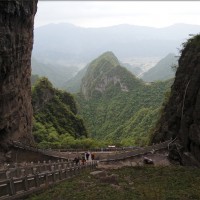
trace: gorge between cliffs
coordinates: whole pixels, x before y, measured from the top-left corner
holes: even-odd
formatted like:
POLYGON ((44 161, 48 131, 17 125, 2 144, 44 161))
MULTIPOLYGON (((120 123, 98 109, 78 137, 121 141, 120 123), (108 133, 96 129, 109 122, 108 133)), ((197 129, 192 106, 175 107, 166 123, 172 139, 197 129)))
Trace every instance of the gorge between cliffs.
MULTIPOLYGON (((0 1, 0 68, 0 144, 2 151, 9 152, 10 141, 21 141, 29 145, 36 145, 32 133, 33 121, 33 110, 31 100, 31 55, 33 44, 33 31, 34 19, 37 9, 37 0, 28 1, 24 0, 0 1)), ((141 96, 141 100, 147 94, 148 98, 151 99, 154 93, 148 94, 148 89, 164 91, 169 83, 159 85, 156 83, 150 86, 136 78, 126 70, 110 51, 104 58, 104 64, 98 69, 98 64, 103 61, 99 59, 92 62, 91 71, 87 71, 81 87, 81 92, 74 98, 79 100, 79 104, 75 110, 81 108, 81 113, 68 109, 71 106, 64 101, 70 99, 70 103, 74 101, 70 97, 51 88, 56 97, 53 98, 57 103, 59 98, 63 100, 60 105, 64 106, 68 115, 72 120, 67 122, 73 126, 67 133, 68 136, 79 137, 83 136, 87 137, 87 131, 82 120, 83 116, 87 118, 87 125, 91 131, 91 134, 97 138, 104 138, 99 132, 110 132, 105 137, 109 140, 123 140, 123 133, 126 133, 126 143, 131 138, 127 127, 132 127, 138 121, 132 117, 126 118, 121 115, 122 126, 115 129, 116 122, 113 118, 112 125, 106 123, 102 125, 102 121, 111 114, 109 112, 105 117, 102 113, 102 105, 109 105, 108 102, 113 101, 113 105, 109 106, 110 112, 119 105, 122 110, 117 113, 129 115, 129 112, 134 111, 140 118, 148 116, 150 121, 152 115, 157 115, 156 107, 157 103, 161 105, 164 97, 156 96, 155 101, 147 102, 149 107, 139 111, 134 105, 130 108, 124 106, 124 99, 117 95, 111 100, 111 96, 119 93, 126 96, 127 104, 137 99, 131 99, 130 91, 136 92, 143 91, 145 95, 141 96), (91 117, 94 111, 103 115, 98 115, 98 119, 94 122, 94 118, 91 117), (85 109, 91 106, 98 107, 96 111, 87 110, 85 109), (93 103, 84 108, 83 104, 87 100, 93 103), (80 135, 76 135, 72 130, 79 130, 80 135), (130 118, 134 123, 126 124, 130 118), (118 76, 121 72, 124 76, 118 76), (82 114, 80 118, 77 114, 82 114), (102 96, 103 93, 108 96, 102 96), (106 60, 108 56, 110 60, 106 60)), ((163 106, 162 113, 151 139, 151 143, 158 143, 172 138, 178 146, 178 151, 180 151, 179 159, 183 159, 184 156, 192 157, 198 161, 200 161, 200 97, 199 86, 200 88, 200 39, 199 35, 195 35, 184 44, 178 63, 178 67, 168 100, 163 106)), ((59 129, 55 118, 51 118, 50 122, 57 126, 62 136, 63 130, 59 129)), ((177 155, 172 150, 170 158, 175 158, 177 155)), ((34 118, 41 121, 43 114, 34 118)), ((145 127, 143 122, 140 127, 145 127)), ((137 102, 143 105, 143 101, 137 102)), ((136 142, 139 142, 138 137, 136 142)))

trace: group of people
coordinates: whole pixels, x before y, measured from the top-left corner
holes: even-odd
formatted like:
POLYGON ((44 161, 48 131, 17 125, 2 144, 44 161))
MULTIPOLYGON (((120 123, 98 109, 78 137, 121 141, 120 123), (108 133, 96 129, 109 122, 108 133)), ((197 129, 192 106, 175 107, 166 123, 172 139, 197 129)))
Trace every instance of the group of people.
POLYGON ((89 159, 94 160, 95 158, 95 157, 94 153, 86 152, 83 154, 82 155, 81 159, 79 156, 74 158, 73 162, 75 162, 77 166, 80 162, 82 163, 80 164, 84 165, 86 162, 87 161, 91 160, 89 159))

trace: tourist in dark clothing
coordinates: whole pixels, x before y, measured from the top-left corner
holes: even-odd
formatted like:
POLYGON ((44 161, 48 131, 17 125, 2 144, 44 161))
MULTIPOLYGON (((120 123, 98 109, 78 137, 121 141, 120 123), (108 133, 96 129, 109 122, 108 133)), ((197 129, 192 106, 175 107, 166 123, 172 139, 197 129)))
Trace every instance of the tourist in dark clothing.
POLYGON ((75 157, 73 161, 76 165, 78 165, 80 160, 80 158, 79 157, 75 157))
POLYGON ((82 165, 84 165, 86 161, 84 155, 81 160, 82 161, 82 165))
POLYGON ((89 160, 89 157, 90 155, 88 151, 86 154, 86 159, 89 160))
POLYGON ((93 152, 91 155, 91 159, 94 160, 95 156, 93 152))

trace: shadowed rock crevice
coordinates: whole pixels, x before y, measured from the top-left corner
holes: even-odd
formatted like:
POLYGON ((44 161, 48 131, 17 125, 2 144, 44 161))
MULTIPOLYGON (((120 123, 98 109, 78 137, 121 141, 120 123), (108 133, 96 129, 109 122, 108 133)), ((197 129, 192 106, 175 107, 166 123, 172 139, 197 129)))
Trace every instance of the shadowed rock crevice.
POLYGON ((32 140, 31 132, 32 128, 32 117, 31 94, 31 85, 30 81, 31 71, 31 55, 33 43, 33 30, 34 18, 37 8, 37 0, 14 0, 10 1, 0 1, 0 139, 1 137, 0 146, 5 148, 5 144, 9 142, 9 140, 22 140, 25 142, 30 143, 32 140))

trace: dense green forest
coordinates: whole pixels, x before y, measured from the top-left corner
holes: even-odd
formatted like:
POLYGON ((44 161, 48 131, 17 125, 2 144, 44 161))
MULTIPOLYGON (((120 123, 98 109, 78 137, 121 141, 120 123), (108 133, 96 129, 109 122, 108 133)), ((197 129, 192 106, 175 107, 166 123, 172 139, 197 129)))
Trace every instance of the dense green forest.
POLYGON ((34 118, 33 133, 35 140, 39 145, 41 147, 66 147, 64 148, 80 145, 80 141, 75 139, 82 139, 82 143, 86 143, 91 142, 87 138, 87 131, 84 124, 83 120, 77 113, 77 109, 76 104, 73 97, 69 93, 53 88, 51 83, 49 82, 47 78, 39 78, 32 87, 32 102, 34 114, 34 118))
POLYGON ((169 91, 173 80, 162 82, 146 83, 136 77, 125 68, 121 66, 115 55, 111 52, 106 52, 89 64, 88 65, 81 83, 81 88, 79 93, 72 95, 66 92, 54 88, 47 78, 40 78, 36 75, 32 75, 32 101, 34 113, 34 119, 33 134, 36 142, 42 147, 69 148, 74 148, 83 147, 87 148, 105 146, 109 144, 122 145, 128 146, 131 145, 144 145, 148 143, 150 135, 160 114, 165 95, 169 91))
POLYGON ((169 80, 164 82, 157 82, 148 84, 137 78, 126 69, 120 66, 117 59, 111 52, 107 52, 96 59, 89 65, 85 76, 82 81, 81 92, 76 97, 76 99, 79 104, 79 108, 80 114, 84 119, 91 137, 96 139, 109 141, 111 143, 126 145, 143 145, 147 143, 150 135, 150 130, 153 129, 158 118, 165 94, 169 90, 173 80, 169 80))

